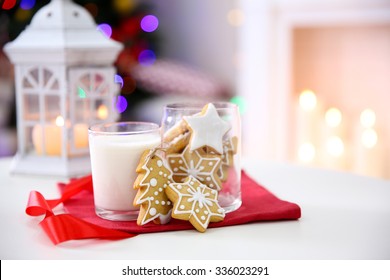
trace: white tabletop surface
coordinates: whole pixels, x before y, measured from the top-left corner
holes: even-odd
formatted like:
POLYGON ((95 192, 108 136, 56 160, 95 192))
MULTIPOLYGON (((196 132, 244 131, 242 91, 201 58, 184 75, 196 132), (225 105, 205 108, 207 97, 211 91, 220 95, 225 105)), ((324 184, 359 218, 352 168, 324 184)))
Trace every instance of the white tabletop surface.
POLYGON ((133 238, 116 241, 93 240, 71 241, 54 246, 38 224, 43 217, 30 217, 24 213, 30 190, 38 190, 48 199, 57 198, 59 194, 55 184, 59 179, 52 178, 9 175, 10 159, 0 159, 0 217, 1 221, 0 240, 0 259, 7 259, 194 259, 372 259, 390 259, 390 181, 357 176, 350 174, 295 166, 284 164, 249 160, 245 161, 244 168, 250 176, 265 186, 279 198, 300 204, 302 211, 302 219, 294 221, 263 222, 222 228, 208 229, 206 233, 201 234, 194 230, 160 233, 144 234, 133 238), (205 251, 208 247, 212 249, 205 256, 205 251))

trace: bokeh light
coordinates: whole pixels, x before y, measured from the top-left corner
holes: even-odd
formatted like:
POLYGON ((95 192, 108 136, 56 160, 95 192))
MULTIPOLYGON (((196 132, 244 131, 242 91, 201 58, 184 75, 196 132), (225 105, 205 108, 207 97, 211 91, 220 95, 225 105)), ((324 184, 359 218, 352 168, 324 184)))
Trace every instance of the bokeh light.
POLYGON ((327 151, 331 156, 336 157, 340 157, 344 152, 344 144, 340 137, 334 136, 330 138, 329 138, 326 144, 326 147, 327 151))
POLYGON ((244 21, 244 14, 242 10, 240 9, 231 9, 227 14, 227 19, 230 25, 235 26, 237 27, 242 25, 244 21))
POLYGON ((114 82, 120 84, 121 86, 122 89, 124 84, 124 83, 123 79, 120 75, 116 74, 114 77, 114 82))
POLYGON ((108 109, 106 105, 102 104, 98 107, 97 112, 97 117, 102 120, 103 120, 107 119, 108 115, 108 109))
POLYGON ((36 2, 35 0, 22 0, 20 3, 20 8, 24 10, 29 10, 33 8, 36 2))
POLYGON ((145 15, 147 16, 143 17, 140 23, 141 29, 146 32, 152 32, 156 30, 158 28, 159 22, 157 17, 153 15, 145 15))
POLYGON ((97 29, 103 33, 103 35, 104 35, 108 38, 110 38, 112 34, 112 29, 110 25, 105 23, 104 23, 97 25, 97 29))
POLYGON ((78 96, 81 98, 86 98, 86 93, 83 88, 79 87, 78 88, 78 96))
POLYGON ((145 50, 141 51, 138 57, 138 60, 141 65, 146 66, 152 65, 155 61, 156 60, 156 56, 154 52, 151 50, 145 50))
POLYGON ((316 96, 314 92, 310 90, 305 90, 300 94, 299 99, 299 103, 302 109, 306 111, 310 111, 314 109, 315 108, 317 104, 317 100, 316 96))
POLYGON ((235 96, 230 99, 230 102, 236 104, 239 108, 240 114, 244 114, 247 110, 247 105, 246 101, 243 97, 239 96, 235 96))
POLYGON ((15 14, 15 19, 20 22, 24 22, 28 20, 31 16, 31 10, 28 10, 18 9, 15 14))
POLYGON ((135 91, 136 85, 136 80, 131 77, 124 77, 124 84, 122 89, 122 93, 125 94, 130 94, 135 91))
POLYGON ((376 120, 376 116, 375 112, 371 109, 364 109, 360 115, 360 121, 363 127, 368 128, 369 128, 375 125, 376 120))
POLYGON ((118 97, 114 98, 114 107, 119 113, 123 113, 127 108, 128 104, 126 98, 120 95, 118 97))
POLYGON ((311 143, 308 142, 303 144, 299 147, 298 154, 299 159, 303 162, 311 162, 314 160, 316 153, 316 151, 314 145, 311 143))
POLYGON ((325 114, 325 120, 327 125, 334 128, 340 125, 342 121, 342 115, 340 110, 336 108, 333 107, 333 108, 328 109, 325 114))
POLYGON ((94 3, 88 3, 84 5, 84 8, 90 13, 92 17, 96 18, 98 14, 99 10, 97 5, 94 3))
POLYGON ((371 128, 367 128, 369 129, 365 129, 362 134, 362 138, 361 139, 364 146, 365 147, 369 149, 373 148, 377 143, 378 139, 378 136, 375 130, 371 128))
POLYGON ((123 13, 124 14, 128 13, 134 9, 137 3, 134 3, 137 1, 133 0, 114 0, 113 3, 114 8, 119 12, 123 13))
POLYGON ((3 3, 1 8, 5 10, 7 10, 11 9, 15 6, 16 2, 16 0, 5 0, 3 3))

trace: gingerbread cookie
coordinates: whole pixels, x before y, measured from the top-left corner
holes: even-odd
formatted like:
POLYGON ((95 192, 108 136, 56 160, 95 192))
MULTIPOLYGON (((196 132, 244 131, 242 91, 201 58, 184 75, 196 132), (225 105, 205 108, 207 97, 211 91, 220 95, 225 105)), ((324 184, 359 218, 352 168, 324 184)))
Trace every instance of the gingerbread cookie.
POLYGON ((169 168, 168 169, 162 157, 158 155, 156 149, 147 149, 142 155, 136 170, 138 175, 134 183, 134 188, 138 190, 133 203, 136 206, 140 206, 139 215, 137 221, 137 225, 143 225, 151 221, 152 221, 158 224, 164 224, 170 221, 170 213, 172 208, 172 204, 165 193, 165 190, 172 179, 172 173, 169 168))
MULTIPOLYGON (((238 136, 234 136, 224 141, 223 142, 223 148, 224 152, 221 157, 222 160, 218 174, 222 182, 225 182, 228 178, 228 171, 230 167, 234 166, 234 156, 237 152, 238 142, 238 136)), ((214 153, 213 151, 209 151, 207 147, 203 150, 207 153, 215 154, 214 153)))
POLYGON ((216 222, 223 221, 225 214, 224 209, 220 207, 217 200, 218 192, 215 190, 209 188, 192 176, 188 176, 182 183, 171 183, 166 190, 167 197, 174 203, 172 214, 173 219, 188 220, 199 232, 205 232, 210 222, 216 222))
POLYGON ((225 134, 229 131, 231 127, 229 123, 221 119, 215 107, 212 103, 208 103, 202 110, 200 114, 198 114, 191 116, 187 116, 183 117, 191 133, 190 145, 190 149, 193 151, 197 149, 202 148, 206 146, 214 151, 219 154, 223 154, 223 146, 222 141, 225 134))
POLYGON ((206 185, 212 189, 220 190, 222 185, 221 181, 217 173, 220 168, 221 160, 221 156, 214 154, 214 155, 205 153, 202 149, 191 151, 189 146, 187 146, 182 153, 176 154, 167 154, 167 161, 173 173, 172 177, 174 181, 179 183, 184 181, 190 174, 197 179, 202 183, 206 185))
POLYGON ((163 142, 168 143, 172 141, 177 137, 186 133, 189 131, 187 124, 182 120, 181 120, 178 122, 172 127, 164 133, 163 138, 163 142))
POLYGON ((185 132, 187 133, 181 134, 172 140, 171 142, 167 143, 166 153, 168 154, 177 153, 181 153, 188 144, 189 144, 190 138, 191 133, 189 131, 185 132))

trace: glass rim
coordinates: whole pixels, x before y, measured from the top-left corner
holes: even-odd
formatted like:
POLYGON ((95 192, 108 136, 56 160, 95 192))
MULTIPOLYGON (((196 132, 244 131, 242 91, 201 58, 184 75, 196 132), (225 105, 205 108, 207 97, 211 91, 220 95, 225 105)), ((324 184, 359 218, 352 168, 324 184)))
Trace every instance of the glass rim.
POLYGON ((164 110, 178 110, 176 111, 183 110, 202 110, 202 109, 206 104, 211 103, 215 106, 216 110, 236 109, 239 107, 235 104, 230 102, 221 101, 217 101, 219 102, 189 102, 187 103, 183 102, 171 103, 167 104, 164 106, 164 110))
POLYGON ((154 132, 158 132, 160 131, 160 127, 157 123, 149 122, 126 121, 125 121, 123 122, 116 122, 102 123, 93 125, 88 128, 88 133, 90 134, 105 135, 128 135, 145 134, 154 132), (124 126, 126 125, 133 125, 134 127, 138 125, 141 126, 150 126, 150 129, 144 129, 128 131, 107 131, 103 129, 105 128, 117 126, 124 126))

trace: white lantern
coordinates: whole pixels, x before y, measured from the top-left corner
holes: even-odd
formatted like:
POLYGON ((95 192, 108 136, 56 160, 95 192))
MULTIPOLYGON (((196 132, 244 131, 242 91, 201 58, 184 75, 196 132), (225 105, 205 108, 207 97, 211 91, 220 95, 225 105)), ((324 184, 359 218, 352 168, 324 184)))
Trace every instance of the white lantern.
POLYGON ((106 37, 98 30, 96 25, 89 13, 85 9, 69 0, 52 0, 49 4, 40 9, 33 18, 30 25, 12 42, 5 45, 4 49, 15 67, 15 78, 17 111, 18 151, 11 167, 11 172, 20 173, 63 176, 67 177, 81 175, 90 172, 90 164, 88 148, 88 126, 103 121, 114 121, 118 118, 118 114, 113 107, 113 101, 119 90, 119 86, 114 82, 115 72, 113 64, 119 52, 123 48, 121 44, 106 37))

